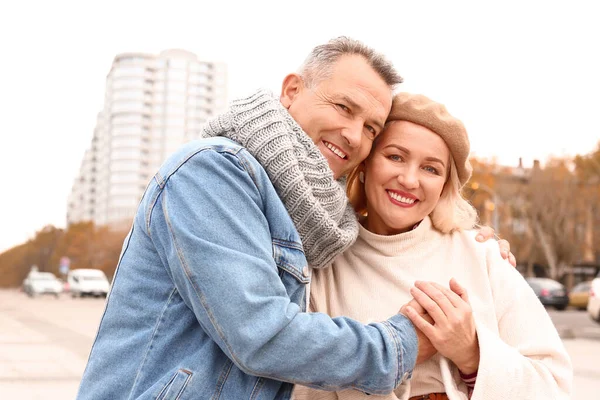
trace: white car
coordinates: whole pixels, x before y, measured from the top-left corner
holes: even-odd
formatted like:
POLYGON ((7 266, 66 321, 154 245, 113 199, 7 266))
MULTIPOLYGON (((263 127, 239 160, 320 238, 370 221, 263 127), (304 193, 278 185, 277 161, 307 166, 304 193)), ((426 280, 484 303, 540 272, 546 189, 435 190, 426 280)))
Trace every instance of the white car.
POLYGON ((76 297, 90 296, 99 297, 101 296, 106 297, 110 288, 110 284, 104 272, 98 269, 76 269, 69 272, 67 279, 69 290, 73 298, 76 297))
POLYGON ((600 276, 592 280, 589 297, 589 299, 587 307, 587 311, 591 318, 600 323, 600 276))
POLYGON ((51 294, 57 297, 63 290, 63 283, 57 279, 55 275, 49 272, 45 272, 31 271, 23 282, 23 290, 31 297, 43 294, 51 294))

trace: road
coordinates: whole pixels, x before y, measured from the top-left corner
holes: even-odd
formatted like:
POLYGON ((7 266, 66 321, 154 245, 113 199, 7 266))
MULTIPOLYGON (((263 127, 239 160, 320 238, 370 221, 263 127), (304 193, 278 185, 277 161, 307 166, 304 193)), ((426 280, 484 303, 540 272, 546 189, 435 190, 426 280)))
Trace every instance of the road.
MULTIPOLYGON (((66 294, 59 298, 45 297, 32 299, 20 292, 9 290, 0 290, 0 399, 74 399, 104 305, 104 299, 72 299, 66 294)), ((590 320, 585 312, 569 311, 564 312, 548 311, 562 336, 563 341, 573 361, 575 374, 573 398, 597 398, 600 387, 600 325, 590 320)))
POLYGON ((598 323, 589 318, 586 311, 575 310, 567 309, 569 310, 561 311, 549 310, 548 312, 553 321, 554 324, 563 339, 570 338, 583 338, 600 340, 600 323, 598 323))

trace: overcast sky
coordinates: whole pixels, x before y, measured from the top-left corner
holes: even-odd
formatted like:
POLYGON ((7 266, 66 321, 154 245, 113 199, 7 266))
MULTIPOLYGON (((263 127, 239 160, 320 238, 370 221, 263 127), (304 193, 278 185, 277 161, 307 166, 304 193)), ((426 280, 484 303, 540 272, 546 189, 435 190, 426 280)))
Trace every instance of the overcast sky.
POLYGON ((341 34, 357 38, 389 56, 405 79, 403 90, 422 93, 447 105, 451 113, 463 120, 469 132, 474 155, 497 158, 503 164, 516 165, 520 156, 528 167, 534 158, 591 152, 600 138, 598 119, 600 107, 599 15, 595 1, 487 1, 296 1, 140 1, 72 1, 4 1, 0 7, 0 170, 3 178, 0 199, 0 252, 23 242, 48 223, 64 228, 68 196, 85 150, 89 146, 97 114, 102 109, 106 76, 116 53, 145 52, 156 54, 165 49, 180 48, 196 53, 203 60, 223 61, 228 64, 229 99, 246 94, 261 86, 277 92, 284 76, 297 68, 311 48, 341 34))

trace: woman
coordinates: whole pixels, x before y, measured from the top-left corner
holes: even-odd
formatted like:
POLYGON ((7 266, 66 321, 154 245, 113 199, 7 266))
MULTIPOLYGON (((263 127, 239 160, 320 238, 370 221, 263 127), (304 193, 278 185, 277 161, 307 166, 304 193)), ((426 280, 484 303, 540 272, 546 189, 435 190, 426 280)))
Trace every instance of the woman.
MULTIPOLYGON (((358 242, 334 261, 332 267, 313 271, 311 287, 311 311, 324 312, 332 316, 349 316, 364 322, 380 321, 397 312, 394 305, 410 302, 401 309, 413 322, 421 338, 428 338, 438 353, 415 368, 411 379, 397 388, 387 399, 548 399, 569 399, 572 376, 570 360, 547 313, 521 275, 501 258, 496 242, 477 243, 469 229, 475 225, 476 211, 461 197, 460 190, 470 177, 469 140, 463 124, 449 114, 443 105, 434 102, 424 96, 401 93, 394 98, 394 104, 384 132, 377 138, 370 155, 350 176, 348 182, 349 198, 362 217, 358 242)), ((353 390, 330 393, 297 386, 294 399, 341 399, 378 398, 353 390)))

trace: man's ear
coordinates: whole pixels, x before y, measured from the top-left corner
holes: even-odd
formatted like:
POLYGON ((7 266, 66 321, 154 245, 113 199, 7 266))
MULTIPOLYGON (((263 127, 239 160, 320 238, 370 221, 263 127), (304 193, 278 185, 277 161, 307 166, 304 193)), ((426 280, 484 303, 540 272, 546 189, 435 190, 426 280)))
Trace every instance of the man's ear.
POLYGON ((282 89, 281 93, 280 100, 283 106, 288 110, 296 98, 304 89, 304 82, 301 76, 295 73, 291 73, 284 78, 282 85, 282 89))

